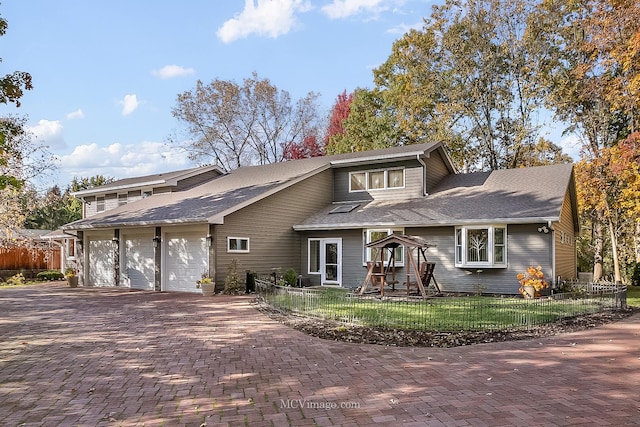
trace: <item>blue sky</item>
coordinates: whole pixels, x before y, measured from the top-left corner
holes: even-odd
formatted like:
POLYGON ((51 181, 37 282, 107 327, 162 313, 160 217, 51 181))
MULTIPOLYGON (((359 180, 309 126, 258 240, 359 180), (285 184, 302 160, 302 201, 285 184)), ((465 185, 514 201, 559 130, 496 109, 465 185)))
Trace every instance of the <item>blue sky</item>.
POLYGON ((178 94, 193 88, 198 78, 207 84, 215 78, 240 82, 254 71, 297 99, 312 91, 321 94, 320 105, 328 112, 339 93, 361 87, 372 87, 372 69, 384 62, 391 52, 392 43, 411 27, 421 27, 422 17, 430 15, 432 2, 415 0, 194 0, 149 2, 126 0, 4 0, 0 6, 0 13, 8 22, 7 34, 0 38, 0 74, 18 70, 30 72, 35 87, 22 98, 22 107, 0 106, 3 114, 27 115, 30 129, 58 158, 59 168, 51 180, 64 186, 75 176, 83 177, 101 174, 118 178, 192 167, 185 154, 175 152, 165 145, 168 135, 182 126, 170 115, 178 94))

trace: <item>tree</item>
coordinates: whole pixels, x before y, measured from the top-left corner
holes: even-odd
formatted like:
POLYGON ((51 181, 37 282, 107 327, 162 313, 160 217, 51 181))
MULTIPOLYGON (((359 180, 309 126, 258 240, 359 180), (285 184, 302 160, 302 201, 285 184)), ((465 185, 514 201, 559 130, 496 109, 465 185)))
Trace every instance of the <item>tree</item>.
MULTIPOLYGON (((11 141, 19 136, 23 131, 17 126, 23 123, 12 121, 5 121, 0 130, 0 165, 3 169, 3 173, 0 176, 0 190, 4 190, 8 186, 18 189, 23 183, 20 178, 6 172, 10 162, 12 162, 12 157, 22 154, 12 147, 11 141)), ((23 96, 24 90, 32 90, 32 79, 30 74, 22 71, 16 71, 1 78, 0 79, 0 103, 5 104, 14 103, 16 107, 20 107, 20 98, 23 96)), ((0 16, 0 36, 5 35, 8 27, 8 23, 4 18, 0 16)))
POLYGON ((311 135, 304 138, 304 140, 300 143, 292 143, 285 147, 283 151, 283 160, 291 160, 315 157, 323 156, 325 154, 323 145, 319 144, 316 135, 311 135))
POLYGON ((547 61, 540 62, 539 72, 546 82, 548 106, 555 111, 556 117, 569 124, 568 130, 578 134, 582 142, 583 159, 578 166, 578 185, 583 187, 586 193, 598 193, 584 199, 583 214, 592 224, 592 236, 594 279, 598 280, 603 276, 605 233, 608 229, 615 280, 621 280, 618 245, 624 224, 620 220, 619 200, 622 188, 613 171, 611 163, 616 155, 615 147, 638 127, 638 114, 640 71, 638 64, 640 40, 640 7, 637 2, 626 0, 586 0, 571 2, 557 0, 542 3, 535 17, 536 32, 547 52, 547 61))
POLYGON ((526 163, 524 155, 534 151, 539 139, 537 118, 543 93, 535 71, 541 50, 535 37, 529 30, 528 20, 535 3, 527 0, 447 0, 443 6, 436 6, 421 30, 412 30, 394 43, 391 54, 385 63, 374 71, 374 80, 382 106, 380 112, 386 112, 392 116, 396 127, 398 145, 437 140, 445 142, 455 162, 465 170, 516 167, 526 163))
MULTIPOLYGON (((30 74, 22 71, 16 71, 1 78, 0 79, 0 103, 6 104, 13 103, 18 107, 20 106, 20 98, 23 96, 24 90, 30 90, 33 88, 32 83, 32 78, 30 74)), ((5 36, 8 27, 8 23, 4 18, 0 16, 0 36, 5 36)))
POLYGON ((91 177, 81 177, 83 178, 74 177, 70 185, 70 192, 76 192, 97 187, 111 183, 115 181, 114 177, 110 177, 99 174, 91 177))
POLYGON ((350 112, 350 106, 353 100, 353 93, 347 94, 345 89, 341 94, 338 95, 332 109, 330 116, 327 132, 325 138, 325 145, 329 144, 331 138, 335 135, 345 135, 344 122, 348 117, 350 112))
POLYGON ((356 151, 363 151, 384 148, 399 144, 398 139, 399 135, 394 120, 393 114, 385 105, 379 90, 371 90, 359 88, 354 91, 348 117, 342 123, 345 132, 333 134, 326 147, 326 153, 331 154, 348 153, 356 151))
POLYGON ((316 102, 318 95, 310 92, 305 97, 293 103, 288 91, 280 90, 267 79, 260 79, 254 71, 251 78, 245 78, 242 85, 233 82, 216 79, 206 86, 201 80, 197 82, 195 89, 178 95, 176 105, 172 111, 173 116, 187 126, 186 132, 190 139, 182 142, 177 141, 177 137, 170 138, 174 145, 187 151, 192 160, 215 163, 227 171, 244 165, 273 163, 284 160, 286 149, 294 144, 304 144, 305 138, 317 135, 318 125, 318 116, 316 102))
POLYGON ((5 177, 7 184, 0 191, 0 228, 8 235, 21 228, 26 217, 34 207, 33 203, 28 202, 31 186, 30 182, 48 172, 53 168, 52 157, 43 145, 37 143, 26 129, 24 118, 9 117, 4 119, 0 119, 0 134, 6 136, 6 143, 11 152, 5 152, 0 165, 0 176, 5 177))

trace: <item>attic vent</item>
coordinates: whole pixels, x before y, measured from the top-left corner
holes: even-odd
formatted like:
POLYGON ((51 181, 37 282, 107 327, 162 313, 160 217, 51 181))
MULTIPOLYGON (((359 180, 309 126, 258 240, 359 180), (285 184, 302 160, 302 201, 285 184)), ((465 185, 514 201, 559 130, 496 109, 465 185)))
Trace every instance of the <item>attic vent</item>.
POLYGON ((360 204, 345 204, 334 207, 329 213, 331 214, 342 213, 348 213, 352 211, 357 208, 360 204))

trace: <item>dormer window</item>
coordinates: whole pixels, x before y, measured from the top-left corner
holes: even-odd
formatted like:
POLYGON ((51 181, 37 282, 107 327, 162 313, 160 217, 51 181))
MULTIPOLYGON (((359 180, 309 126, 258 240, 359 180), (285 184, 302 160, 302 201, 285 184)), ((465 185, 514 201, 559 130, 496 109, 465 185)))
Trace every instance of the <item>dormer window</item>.
POLYGON ((350 192, 369 191, 402 188, 404 187, 404 168, 395 168, 393 169, 387 169, 366 171, 352 172, 349 174, 350 192))

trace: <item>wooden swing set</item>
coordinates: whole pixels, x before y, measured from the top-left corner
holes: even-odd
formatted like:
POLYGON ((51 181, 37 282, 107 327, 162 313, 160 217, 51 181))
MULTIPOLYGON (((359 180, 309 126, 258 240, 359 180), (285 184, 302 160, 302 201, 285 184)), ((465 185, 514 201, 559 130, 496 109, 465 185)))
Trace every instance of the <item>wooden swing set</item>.
POLYGON ((435 263, 427 262, 425 250, 433 246, 420 237, 392 234, 368 244, 366 248, 376 248, 374 260, 367 262, 367 274, 360 290, 360 295, 364 294, 371 284, 372 290, 376 285, 380 291, 380 295, 384 297, 384 287, 390 285, 395 292, 395 286, 398 282, 396 278, 396 265, 395 252, 398 247, 404 246, 406 255, 406 279, 404 283, 408 296, 415 287, 423 298, 427 298, 426 289, 432 281, 438 293, 441 291, 433 274, 435 267, 435 263), (385 266, 385 253, 389 254, 387 262, 385 266), (417 254, 414 260, 414 250, 417 254))

